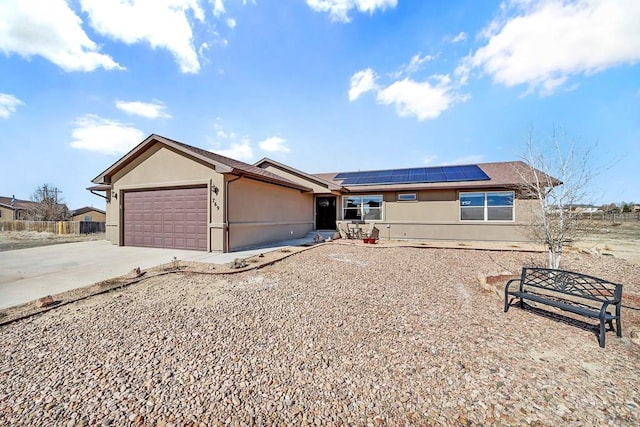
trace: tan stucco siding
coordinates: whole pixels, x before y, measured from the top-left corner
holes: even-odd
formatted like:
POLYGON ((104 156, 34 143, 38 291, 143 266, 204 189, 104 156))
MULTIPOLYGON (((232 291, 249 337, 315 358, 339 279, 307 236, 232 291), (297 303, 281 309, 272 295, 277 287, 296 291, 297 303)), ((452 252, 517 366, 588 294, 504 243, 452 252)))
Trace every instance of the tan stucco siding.
POLYGON ((283 170, 279 168, 272 165, 269 165, 263 169, 268 171, 284 178, 288 180, 309 188, 312 189, 315 194, 319 194, 330 193, 331 191, 325 186, 320 185, 315 182, 302 177, 283 170))
POLYGON ((106 211, 105 234, 106 240, 112 243, 117 245, 119 242, 118 234, 119 228, 119 207, 118 200, 112 197, 112 192, 107 190, 106 198, 107 196, 106 211))
POLYGON ((245 178, 242 178, 229 183, 228 203, 229 213, 229 249, 233 250, 262 243, 301 237, 313 229, 313 194, 245 178))
POLYGON ((4 206, 0 206, 0 221, 13 221, 14 219, 14 212, 13 210, 9 208, 5 208, 4 206))
POLYGON ((383 218, 393 221, 426 222, 450 222, 455 219, 457 221, 458 216, 457 209, 457 192, 452 190, 436 191, 421 191, 393 193, 385 193, 384 198, 385 199, 384 206, 383 218), (417 201, 397 201, 397 194, 410 194, 416 194, 417 201))
POLYGON ((391 239, 433 240, 480 241, 495 241, 518 242, 531 241, 527 233, 527 228, 524 224, 504 223, 484 223, 480 224, 452 223, 447 224, 443 223, 436 224, 430 223, 407 223, 385 222, 376 226, 380 229, 380 237, 385 239, 390 235, 391 239), (389 229, 385 226, 389 224, 389 229))
MULTIPOLYGON (((384 201, 383 205, 382 220, 374 221, 379 229, 381 238, 402 239, 468 240, 503 241, 531 241, 529 222, 538 208, 536 201, 516 199, 514 203, 514 221, 483 221, 473 222, 460 220, 459 192, 454 190, 441 190, 425 191, 410 191, 398 193, 416 193, 417 201, 397 201, 397 192, 388 192, 383 194, 384 201)), ((342 209, 338 217, 342 217, 342 209)))
POLYGON ((210 250, 223 250, 224 234, 223 211, 224 183, 224 176, 216 172, 209 166, 174 151, 161 144, 156 144, 114 175, 112 179, 112 194, 108 194, 106 229, 106 238, 114 244, 122 244, 122 235, 120 227, 123 192, 141 189, 153 189, 196 186, 205 185, 211 190, 218 188, 218 194, 212 191, 209 192, 210 196, 208 213, 209 245, 210 250))
POLYGON ((93 211, 91 211, 86 213, 73 216, 71 219, 73 221, 85 221, 102 222, 106 222, 106 214, 101 212, 93 211))
POLYGON ((148 183, 154 187, 160 184, 168 186, 175 186, 199 180, 205 181, 211 178, 212 172, 211 167, 188 158, 160 144, 156 144, 122 170, 115 174, 112 180, 112 184, 120 189, 137 188, 148 183))

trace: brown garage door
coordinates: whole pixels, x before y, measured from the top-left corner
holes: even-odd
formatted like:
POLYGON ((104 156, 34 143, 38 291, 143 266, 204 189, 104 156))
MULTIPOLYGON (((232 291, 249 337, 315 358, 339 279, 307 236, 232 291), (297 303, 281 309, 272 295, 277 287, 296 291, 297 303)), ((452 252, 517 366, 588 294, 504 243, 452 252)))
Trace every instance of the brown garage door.
POLYGON ((124 193, 124 246, 137 246, 203 250, 207 250, 207 187, 194 188, 169 189, 146 191, 136 191, 124 193))

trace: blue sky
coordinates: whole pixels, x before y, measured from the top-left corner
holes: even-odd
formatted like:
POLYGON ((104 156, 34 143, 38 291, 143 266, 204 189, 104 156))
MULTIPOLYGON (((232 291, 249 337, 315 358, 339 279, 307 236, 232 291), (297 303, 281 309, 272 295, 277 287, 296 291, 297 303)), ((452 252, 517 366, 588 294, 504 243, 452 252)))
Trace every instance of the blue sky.
POLYGON ((71 209, 89 205, 104 207, 103 200, 84 190, 96 176, 152 132, 251 163, 266 156, 310 173, 429 166, 515 160, 523 155, 529 134, 543 147, 554 128, 563 129, 578 149, 592 146, 591 167, 602 172, 594 178, 591 202, 640 201, 640 188, 637 170, 640 155, 640 2, 636 0, 509 0, 503 1, 349 0, 0 0, 0 96, 1 164, 0 195, 29 199, 37 185, 48 183, 57 186, 71 209))

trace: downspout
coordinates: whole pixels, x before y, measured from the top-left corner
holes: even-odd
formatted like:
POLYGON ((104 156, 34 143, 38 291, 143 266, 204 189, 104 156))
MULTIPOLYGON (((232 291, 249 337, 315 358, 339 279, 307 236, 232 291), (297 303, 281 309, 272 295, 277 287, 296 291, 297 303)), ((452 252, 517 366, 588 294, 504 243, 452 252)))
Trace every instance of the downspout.
MULTIPOLYGON (((90 190, 90 194, 91 193, 99 197, 101 197, 105 199, 106 200, 108 200, 107 196, 100 194, 99 194, 94 190, 90 190)), ((105 190, 100 190, 103 191, 105 190)))
POLYGON ((225 240, 225 252, 230 252, 230 236, 229 213, 229 189, 230 185, 229 184, 242 178, 242 175, 238 175, 237 178, 230 180, 225 180, 224 206, 224 218, 225 240))

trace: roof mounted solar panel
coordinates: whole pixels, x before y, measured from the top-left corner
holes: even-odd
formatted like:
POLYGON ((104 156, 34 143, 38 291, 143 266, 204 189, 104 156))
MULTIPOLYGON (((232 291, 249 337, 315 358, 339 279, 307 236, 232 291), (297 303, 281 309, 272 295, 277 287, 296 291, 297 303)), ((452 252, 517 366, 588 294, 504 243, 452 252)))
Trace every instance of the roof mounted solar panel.
POLYGON ((403 169, 382 170, 376 171, 348 172, 340 173, 335 176, 335 180, 341 180, 344 186, 384 184, 434 183, 449 182, 480 181, 491 180, 478 165, 465 165, 458 166, 427 167, 403 169))

